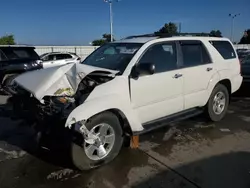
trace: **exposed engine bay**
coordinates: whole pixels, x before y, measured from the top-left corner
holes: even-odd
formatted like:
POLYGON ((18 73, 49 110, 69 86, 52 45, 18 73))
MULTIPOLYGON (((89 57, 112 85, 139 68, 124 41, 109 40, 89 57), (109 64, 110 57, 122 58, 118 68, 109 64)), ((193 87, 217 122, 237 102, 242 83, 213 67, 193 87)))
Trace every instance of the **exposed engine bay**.
POLYGON ((68 64, 68 65, 28 72, 20 75, 12 82, 11 87, 13 96, 12 98, 13 110, 15 118, 24 120, 34 128, 38 140, 45 137, 59 135, 58 132, 63 132, 68 134, 68 132, 74 131, 65 127, 66 120, 73 110, 75 109, 85 101, 94 89, 100 85, 110 81, 116 77, 117 71, 90 66, 82 64, 68 64))
POLYGON ((77 90, 74 95, 70 96, 67 95, 67 89, 63 90, 62 88, 60 93, 65 93, 60 95, 50 96, 44 96, 42 100, 40 101, 34 97, 31 93, 27 91, 20 86, 16 86, 16 93, 13 97, 13 104, 15 108, 15 112, 22 116, 19 118, 27 118, 34 121, 46 121, 66 119, 71 112, 78 106, 84 102, 95 87, 99 85, 107 82, 115 78, 106 73, 108 72, 99 71, 95 71, 86 76, 80 83, 77 90))

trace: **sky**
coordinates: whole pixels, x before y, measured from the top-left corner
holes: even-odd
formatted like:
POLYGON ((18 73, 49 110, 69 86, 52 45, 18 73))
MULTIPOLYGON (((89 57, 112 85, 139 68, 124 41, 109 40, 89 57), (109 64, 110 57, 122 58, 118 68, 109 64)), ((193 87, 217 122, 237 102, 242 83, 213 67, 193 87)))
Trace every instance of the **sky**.
MULTIPOLYGON (((45 45, 87 45, 95 39, 101 38, 103 33, 110 33, 109 16, 109 5, 102 0, 2 0, 0 6, 1 6, 0 17, 0 36, 7 34, 14 34, 16 41, 20 44, 45 45)), ((209 32, 214 29, 220 29, 224 37, 230 37, 231 21, 228 13, 236 14, 240 13, 241 15, 235 18, 234 37, 238 41, 246 28, 250 28, 250 0, 170 0, 123 0, 113 3, 114 31, 114 36, 119 39, 125 36, 150 33, 160 29, 164 24, 170 22, 181 23, 182 32, 209 32)))

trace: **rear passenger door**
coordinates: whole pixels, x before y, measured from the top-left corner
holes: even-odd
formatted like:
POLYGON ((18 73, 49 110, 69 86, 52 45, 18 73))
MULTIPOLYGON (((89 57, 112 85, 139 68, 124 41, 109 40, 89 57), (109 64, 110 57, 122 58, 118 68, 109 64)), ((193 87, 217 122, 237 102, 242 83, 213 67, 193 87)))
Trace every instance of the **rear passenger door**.
POLYGON ((211 78, 216 72, 215 67, 212 62, 209 54, 206 48, 202 42, 197 40, 191 40, 189 41, 179 41, 179 48, 181 52, 182 56, 182 61, 181 65, 183 74, 184 86, 183 90, 184 94, 184 109, 188 109, 199 106, 203 106, 206 101, 208 96, 207 89, 209 83, 211 78))
POLYGON ((58 66, 65 65, 69 63, 72 63, 73 61, 73 57, 69 54, 65 54, 61 53, 63 54, 57 54, 56 57, 56 61, 54 62, 54 66, 58 66))

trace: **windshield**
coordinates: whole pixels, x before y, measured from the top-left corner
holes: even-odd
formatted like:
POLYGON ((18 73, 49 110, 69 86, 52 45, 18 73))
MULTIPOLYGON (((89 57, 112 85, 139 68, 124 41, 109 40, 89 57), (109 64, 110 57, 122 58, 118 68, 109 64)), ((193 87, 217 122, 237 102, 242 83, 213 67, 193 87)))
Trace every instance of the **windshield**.
POLYGON ((122 74, 131 60, 135 54, 143 44, 141 43, 109 43, 102 46, 96 50, 85 59, 82 63, 83 64, 109 69, 119 71, 121 75, 122 74))

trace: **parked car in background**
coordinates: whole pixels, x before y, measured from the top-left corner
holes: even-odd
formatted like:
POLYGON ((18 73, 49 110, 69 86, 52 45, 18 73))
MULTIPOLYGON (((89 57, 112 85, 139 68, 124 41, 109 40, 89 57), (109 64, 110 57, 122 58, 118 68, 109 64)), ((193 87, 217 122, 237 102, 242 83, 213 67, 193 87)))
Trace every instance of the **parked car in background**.
POLYGON ((240 61, 241 62, 249 53, 250 55, 250 50, 246 49, 238 49, 237 51, 238 57, 240 61))
POLYGON ((243 79, 243 82, 250 82, 250 54, 249 54, 242 60, 241 65, 243 79))
POLYGON ((44 68, 46 68, 58 66, 65 65, 69 63, 79 63, 81 62, 81 58, 74 53, 66 52, 52 52, 50 53, 46 53, 41 55, 40 57, 43 62, 42 61, 43 67, 44 68))
POLYGON ((6 90, 4 91, 8 92, 9 87, 8 87, 13 79, 18 75, 24 72, 33 70, 42 69, 42 66, 41 61, 39 55, 35 52, 34 47, 22 46, 12 45, 14 46, 8 46, 2 45, 4 46, 0 46, 0 81, 1 89, 6 90))
MULTIPOLYGON (((54 137, 59 134, 57 127, 62 128, 67 127, 70 135, 71 156, 75 166, 82 170, 88 170, 105 164, 113 160, 121 150, 125 137, 142 134, 169 124, 174 121, 182 120, 204 112, 211 121, 221 121, 226 115, 232 93, 236 92, 241 86, 242 80, 240 64, 236 53, 230 40, 222 37, 193 37, 187 36, 167 37, 154 35, 144 36, 131 36, 123 40, 105 44, 92 53, 80 64, 71 64, 32 72, 21 75, 14 80, 19 87, 21 102, 14 102, 22 107, 16 109, 26 109, 29 118, 35 118, 38 139, 45 138, 50 135, 54 137)), ((18 112, 25 112, 25 110, 14 110, 18 112)))

